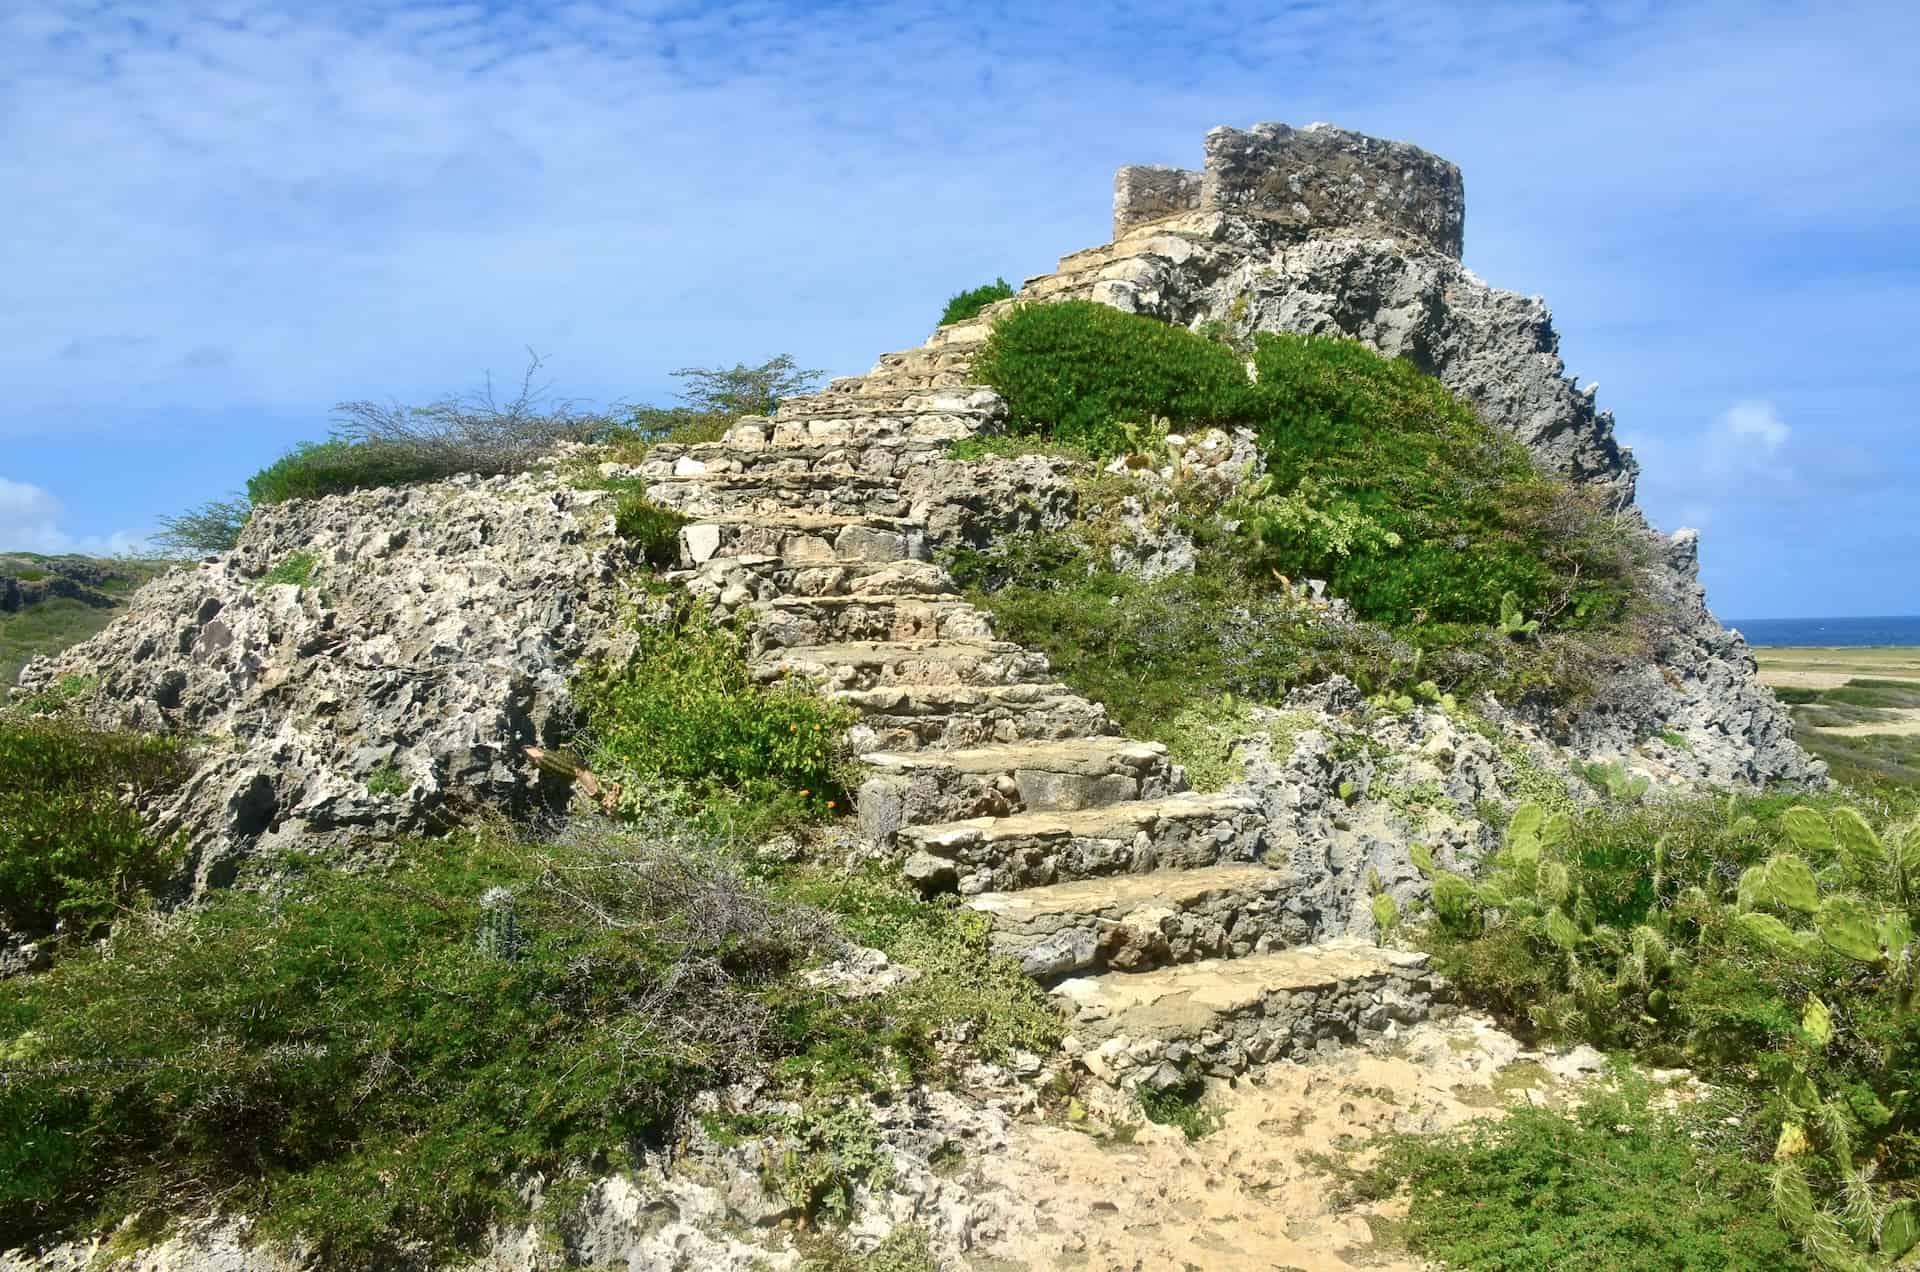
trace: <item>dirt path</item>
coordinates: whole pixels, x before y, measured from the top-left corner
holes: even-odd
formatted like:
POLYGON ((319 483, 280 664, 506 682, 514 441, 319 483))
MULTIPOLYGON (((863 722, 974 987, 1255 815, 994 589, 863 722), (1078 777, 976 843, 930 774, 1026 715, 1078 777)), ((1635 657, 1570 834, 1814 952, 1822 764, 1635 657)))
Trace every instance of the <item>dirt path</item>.
POLYGON ((973 1272, 1010 1272, 1014 1269, 1074 1269, 1089 1272, 1237 1272, 1382 1270, 1421 1272, 1434 1266, 1377 1241, 1370 1220, 1390 1220, 1404 1213, 1400 1203, 1335 1208, 1336 1181, 1314 1164, 1313 1156, 1390 1131, 1441 1132, 1476 1116, 1496 1116, 1507 1100, 1555 1100, 1580 1073, 1599 1064, 1594 1052, 1552 1060, 1527 1052, 1481 1017, 1413 1027, 1382 1054, 1354 1048, 1324 1062, 1276 1064, 1234 1086, 1216 1084, 1209 1097, 1223 1119, 1219 1129, 1191 1144, 1175 1128, 1147 1124, 1115 1133, 1091 1116, 1083 1129, 1051 1122, 1018 1127, 1007 1151, 979 1164, 983 1185, 1003 1190, 1009 1214, 1005 1231, 982 1243, 968 1260, 973 1272))

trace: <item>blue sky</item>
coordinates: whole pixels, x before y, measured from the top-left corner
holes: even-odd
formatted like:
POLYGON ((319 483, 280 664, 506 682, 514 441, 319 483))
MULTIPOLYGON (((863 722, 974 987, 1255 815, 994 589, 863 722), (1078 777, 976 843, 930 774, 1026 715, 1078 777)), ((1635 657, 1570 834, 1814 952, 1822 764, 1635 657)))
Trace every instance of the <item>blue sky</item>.
POLYGON ((1422 145, 1462 165, 1468 192, 1467 263, 1487 281, 1551 301, 1570 369, 1599 392, 1645 464, 1641 501, 1660 526, 1700 525, 1710 601, 1729 617, 1920 613, 1920 352, 1920 5, 1432 3, 1380 0, 1287 4, 594 4, 58 3, 0 2, 0 218, 7 298, 0 310, 0 549, 100 551, 136 541, 161 515, 227 492, 296 440, 324 435, 331 404, 358 396, 421 401, 518 373, 531 345, 567 397, 664 401, 672 368, 792 354, 843 375, 923 338, 948 293, 1000 274, 1017 281, 1107 237, 1112 169, 1129 161, 1194 165, 1211 125, 1324 120, 1422 145))

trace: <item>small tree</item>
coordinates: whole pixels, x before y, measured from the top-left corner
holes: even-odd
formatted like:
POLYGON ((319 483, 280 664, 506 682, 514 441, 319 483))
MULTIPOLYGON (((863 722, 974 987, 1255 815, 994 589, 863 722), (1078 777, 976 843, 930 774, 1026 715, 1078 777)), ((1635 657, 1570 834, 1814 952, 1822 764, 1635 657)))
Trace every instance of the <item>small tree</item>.
POLYGON ((148 540, 154 551, 163 557, 183 559, 207 556, 233 550, 253 508, 246 496, 236 494, 232 499, 208 501, 177 516, 160 518, 160 530, 148 540))
POLYGON ((799 369, 793 355, 783 353, 753 368, 740 363, 729 369, 686 367, 671 372, 684 385, 678 395, 687 410, 700 414, 719 414, 731 417, 771 414, 781 399, 810 391, 825 372, 817 369, 799 369))

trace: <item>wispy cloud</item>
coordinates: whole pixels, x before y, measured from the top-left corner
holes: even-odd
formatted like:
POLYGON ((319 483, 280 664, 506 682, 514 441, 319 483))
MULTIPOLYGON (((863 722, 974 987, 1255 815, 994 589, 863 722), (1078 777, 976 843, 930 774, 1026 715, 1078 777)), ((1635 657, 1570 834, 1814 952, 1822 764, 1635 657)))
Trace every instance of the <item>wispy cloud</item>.
POLYGON ((59 500, 37 485, 0 478, 0 550, 28 551, 52 554, 76 552, 91 555, 117 555, 144 551, 150 531, 120 531, 104 536, 77 536, 61 528, 62 510, 59 500))
MULTIPOLYGON (((1876 0, 1812 9, 1775 2, 1435 5, 1416 0, 1165 3, 926 5, 919 0, 531 5, 18 0, 0 10, 0 234, 9 251, 8 304, 0 309, 1 438, 116 431, 214 416, 271 421, 279 445, 341 397, 430 398, 517 368, 524 345, 540 347, 566 393, 603 399, 667 391, 670 368, 785 352, 844 374, 923 336, 942 296, 987 278, 1035 273, 1106 236, 1106 183, 1120 162, 1196 163, 1201 133, 1215 123, 1323 119, 1417 142, 1462 163, 1468 179, 1468 261, 1492 281, 1554 300, 1574 370, 1603 382, 1629 433, 1691 446, 1703 420, 1756 393, 1794 423, 1783 456, 1817 420, 1810 379, 1884 382, 1911 353, 1880 320, 1920 306, 1920 190, 1899 162, 1920 127, 1920 93, 1905 64, 1920 35, 1911 4, 1876 0)), ((96 527, 120 510, 92 503, 79 469, 30 474, 96 527)), ((212 448, 203 488, 154 492, 155 512, 192 502, 243 478, 212 448)), ((1648 481, 1656 517, 1671 521, 1686 491, 1648 481)), ((1904 395, 1873 389, 1855 419, 1885 419, 1904 395)), ((1840 440, 1871 447, 1862 423, 1840 423, 1840 440)))

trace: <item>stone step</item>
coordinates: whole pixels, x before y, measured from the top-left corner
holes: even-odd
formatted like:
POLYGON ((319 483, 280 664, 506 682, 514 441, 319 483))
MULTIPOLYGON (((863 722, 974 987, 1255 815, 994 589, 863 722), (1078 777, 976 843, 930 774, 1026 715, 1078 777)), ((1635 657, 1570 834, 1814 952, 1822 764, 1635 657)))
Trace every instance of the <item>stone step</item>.
POLYGON ((897 843, 907 851, 903 872, 926 892, 955 888, 968 896, 1112 875, 1198 869, 1227 862, 1259 860, 1265 851, 1264 819, 1257 801, 1243 796, 1186 794, 1061 812, 1036 812, 905 827, 897 833, 897 843))
POLYGON ((1283 872, 1256 862, 1073 881, 1019 891, 980 894, 965 904, 990 918, 994 951, 1019 959, 1026 974, 1042 982, 1108 969, 1131 972, 1210 958, 1236 958, 1293 945, 1312 933, 1308 921, 1285 907, 1295 881, 1283 872))
POLYGON ((772 556, 795 562, 858 558, 870 560, 927 559, 930 555, 923 523, 899 517, 791 513, 704 518, 690 523, 680 531, 682 565, 697 566, 718 556, 772 556))
POLYGON ((930 597, 956 594, 957 586, 943 567, 925 560, 838 558, 792 561, 782 557, 759 555, 729 556, 716 556, 690 570, 676 571, 666 576, 729 610, 751 602, 769 602, 782 598, 853 595, 930 597))
POLYGON ((810 474, 830 474, 894 480, 944 454, 948 442, 882 438, 864 442, 854 439, 773 448, 764 437, 755 445, 741 445, 731 440, 688 447, 657 445, 640 465, 602 465, 603 476, 653 480, 725 474, 796 476, 810 474))
POLYGON ((800 512, 859 517, 903 517, 909 510, 909 501, 895 481, 843 472, 825 472, 796 474, 718 474, 650 480, 645 493, 654 502, 694 518, 717 518, 738 515, 779 515, 800 512))
POLYGON ((1123 1087, 1172 1088, 1198 1072, 1227 1078, 1257 1064, 1359 1041, 1427 1017, 1441 988, 1427 968, 1426 955, 1376 947, 1349 937, 1247 957, 1180 964, 1140 973, 1110 971, 1061 981, 1052 994, 1068 1018, 1067 1052, 1098 1079, 1123 1087))
POLYGON ((1008 307, 1008 302, 999 302, 984 310, 974 319, 938 327, 930 336, 925 347, 943 347, 964 348, 970 358, 991 334, 992 320, 1008 307))
POLYGON ((860 757, 868 772, 857 793, 857 809, 867 836, 882 847, 890 847, 902 826, 942 823, 1028 812, 1066 812, 1132 801, 1159 799, 1184 788, 1184 779, 1161 744, 1107 736, 1052 741, 1027 741, 939 751, 875 752, 860 757))
POLYGON ((832 691, 827 696, 853 708, 861 718, 849 735, 855 751, 969 748, 995 742, 1068 739, 1111 732, 1112 726, 1103 708, 1057 683, 1035 683, 998 686, 932 685, 832 691))
POLYGON ((1049 678, 1046 656, 1012 643, 977 638, 962 640, 858 642, 784 648, 755 664, 755 675, 765 681, 796 675, 820 682, 824 688, 853 689, 935 685, 984 686, 1047 682, 1049 678))
POLYGON ((935 595, 900 595, 865 592, 839 595, 788 596, 768 601, 754 613, 750 626, 756 651, 852 642, 992 638, 990 621, 985 613, 958 597, 935 595))
POLYGON ((956 426, 972 431, 986 422, 1005 418, 1005 403, 993 389, 973 383, 931 389, 901 385, 874 386, 859 378, 815 395, 783 401, 773 418, 772 444, 783 444, 782 425, 806 426, 801 431, 788 434, 794 441, 834 439, 856 432, 924 440, 947 440, 966 433, 952 431, 956 426))

